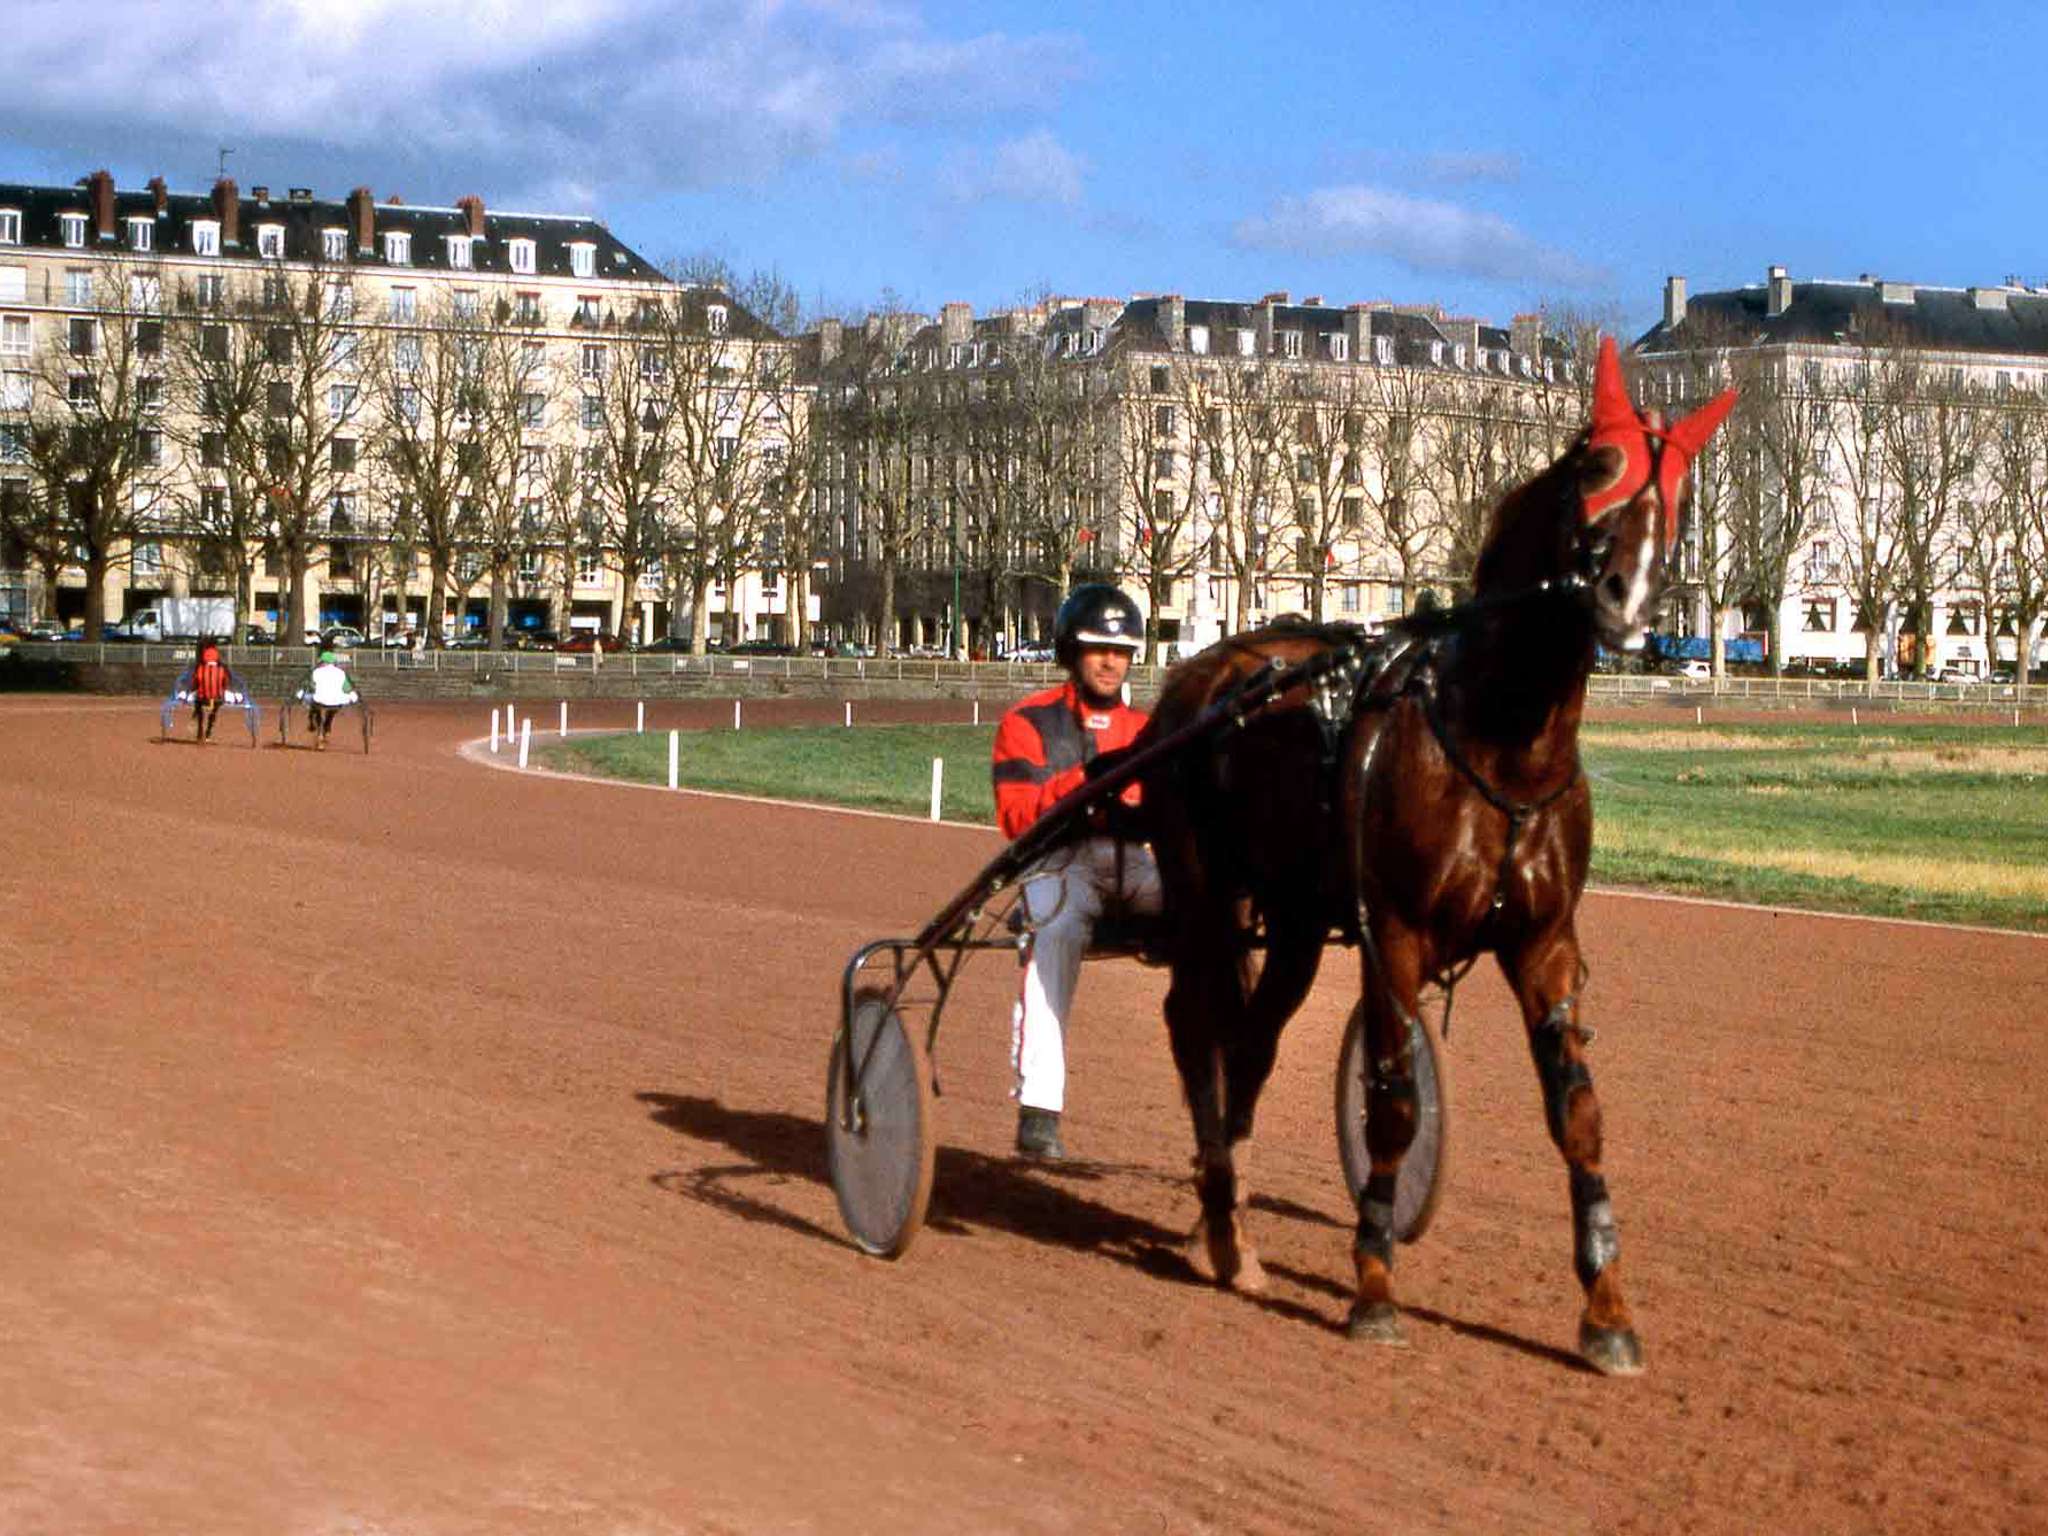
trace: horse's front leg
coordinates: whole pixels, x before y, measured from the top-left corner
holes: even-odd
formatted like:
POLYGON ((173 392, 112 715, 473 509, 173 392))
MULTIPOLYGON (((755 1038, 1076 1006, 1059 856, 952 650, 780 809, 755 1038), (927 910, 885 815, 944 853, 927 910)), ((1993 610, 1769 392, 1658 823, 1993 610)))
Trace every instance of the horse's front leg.
POLYGON ((1581 973, 1580 952, 1570 925, 1504 962, 1523 1011, 1531 1052, 1541 1087, 1549 1132, 1567 1165, 1573 1220, 1575 1269, 1586 1298, 1579 1331, 1579 1353, 1603 1375, 1635 1375, 1644 1370, 1643 1353, 1623 1292, 1618 1261, 1618 1232, 1602 1168, 1602 1116, 1584 1051, 1593 1034, 1581 1021, 1576 991, 1581 973))
POLYGON ((1410 1025, 1419 1005, 1422 955, 1419 939, 1405 928, 1384 922, 1375 926, 1362 946, 1362 998, 1366 1023, 1365 1137, 1371 1170, 1359 1198, 1354 1253, 1357 1288, 1346 1326, 1351 1337, 1398 1345, 1407 1342, 1393 1297, 1394 1211, 1399 1166, 1415 1137, 1418 1120, 1418 1093, 1413 1066, 1410 1025))

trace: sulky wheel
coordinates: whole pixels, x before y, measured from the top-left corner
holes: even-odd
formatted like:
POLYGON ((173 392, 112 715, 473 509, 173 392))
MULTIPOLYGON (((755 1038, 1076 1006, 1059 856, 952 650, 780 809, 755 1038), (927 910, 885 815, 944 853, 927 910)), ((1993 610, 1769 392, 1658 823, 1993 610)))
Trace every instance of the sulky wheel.
MULTIPOLYGON (((1396 1183, 1393 1230, 1400 1242, 1415 1243, 1427 1230, 1441 1195, 1446 1149, 1447 1105, 1441 1055, 1434 1027, 1419 1017, 1411 1024, 1410 1043, 1417 1093, 1417 1125, 1415 1137, 1401 1163, 1396 1183)), ((1355 1005, 1345 1030, 1336 1077, 1335 1102, 1338 1149, 1348 1192, 1355 1208, 1371 1169, 1365 1134, 1365 1088, 1366 1062, 1364 1002, 1355 1005)))
POLYGON ((876 989, 855 992, 849 1022, 836 1034, 831 1055, 827 1110, 828 1163, 832 1182, 847 1229, 863 1251, 892 1259, 907 1251, 923 1222, 933 1181, 935 1142, 932 1077, 925 1044, 876 989))
POLYGON ((361 718, 361 726, 363 749, 365 755, 370 754, 373 730, 373 720, 370 706, 365 702, 357 704, 361 718))

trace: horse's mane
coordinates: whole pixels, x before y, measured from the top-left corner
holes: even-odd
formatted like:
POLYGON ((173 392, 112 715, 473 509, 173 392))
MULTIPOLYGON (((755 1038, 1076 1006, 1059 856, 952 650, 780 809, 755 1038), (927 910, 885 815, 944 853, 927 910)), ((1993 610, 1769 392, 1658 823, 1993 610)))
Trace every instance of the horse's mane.
POLYGON ((1586 442, 1582 435, 1560 458, 1501 497, 1492 510, 1474 569, 1474 594, 1483 595, 1508 587, 1526 585, 1567 568, 1579 526, 1579 475, 1586 442))

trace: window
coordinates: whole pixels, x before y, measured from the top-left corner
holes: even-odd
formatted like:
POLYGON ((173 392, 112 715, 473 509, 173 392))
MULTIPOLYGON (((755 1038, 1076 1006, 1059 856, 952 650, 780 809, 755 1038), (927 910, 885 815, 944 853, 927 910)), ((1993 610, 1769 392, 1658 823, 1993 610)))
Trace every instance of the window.
POLYGON ((587 430, 598 430, 604 425, 602 402, 599 396, 587 394, 581 397, 580 425, 587 430))
POLYGON ((396 323, 413 323, 417 318, 417 290, 409 287, 397 287, 390 290, 388 302, 390 319, 396 323))
POLYGON ((76 307, 90 306, 93 302, 93 273, 88 269, 71 269, 66 271, 66 304, 76 307))
POLYGON ((1207 355, 1210 350, 1210 331, 1207 325, 1193 325, 1188 328, 1187 338, 1190 352, 1199 355, 1207 355))
POLYGON ((135 326, 135 341, 137 354, 142 357, 151 358, 161 357, 163 350, 163 321, 150 319, 138 321, 135 326))
POLYGON ((524 325, 536 325, 541 322, 542 316, 540 295, 535 292, 521 292, 516 295, 514 318, 517 323, 524 325))
POLYGON ((1357 613, 1360 608, 1360 589, 1356 583, 1346 583, 1339 588, 1339 610, 1346 613, 1357 613))
POLYGON ((0 209, 0 244, 17 245, 21 243, 21 214, 19 210, 11 209, 0 209))
POLYGON ((542 578, 543 572, 542 554, 538 549, 525 548, 520 551, 518 559, 518 575, 520 580, 527 582, 537 582, 542 578))
POLYGON ((714 442, 714 461, 721 466, 728 466, 736 461, 738 446, 738 438, 728 435, 719 435, 714 442))
POLYGON ((31 409, 33 400, 33 376, 27 372, 11 371, 0 375, 0 410, 13 411, 26 411, 31 409))
POLYGON ((383 237, 384 258, 389 263, 395 265, 409 265, 411 261, 411 232, 391 231, 385 233, 383 237))
POLYGON ((1833 633, 1836 625, 1836 599, 1808 599, 1804 605, 1803 631, 1810 633, 1833 633))
POLYGON ((200 338, 201 359, 211 362, 227 361, 229 353, 229 332, 225 325, 209 324, 201 327, 200 338))
POLYGON ((536 271, 535 244, 532 239, 518 238, 510 241, 508 245, 510 268, 514 273, 530 275, 536 271))
POLYGON ((225 277, 220 274, 202 274, 196 280, 196 297, 198 306, 203 309, 218 308, 225 300, 225 277))
POLYGON ((520 396, 521 422, 523 427, 529 429, 539 429, 545 425, 545 396, 538 393, 525 393, 520 396))
POLYGON ((154 220, 150 218, 131 218, 126 221, 129 248, 138 252, 148 252, 154 249, 154 220))
POLYGON ((74 407, 90 406, 98 399, 95 382, 90 375, 74 374, 67 379, 67 402, 74 407))
POLYGON ((1342 333, 1331 333, 1326 338, 1328 355, 1332 360, 1341 362, 1349 360, 1349 337, 1342 333))
POLYGON ((162 409, 164 396, 163 379, 156 375, 144 375, 137 380, 137 400, 139 408, 147 412, 156 412, 162 409))
POLYGON ((284 226, 273 224, 258 225, 257 234, 257 251, 260 258, 267 259, 281 259, 284 254, 284 226))
POLYGON ((268 413, 274 415, 288 415, 292 408, 292 389, 289 383, 275 380, 266 386, 266 406, 268 413))
POLYGON ((138 466, 149 468, 160 467, 162 463, 163 436, 160 430, 144 428, 135 432, 135 459, 138 466))
MULTIPOLYGON (((1378 336, 1373 339, 1375 362, 1382 367, 1391 366, 1394 361, 1394 345, 1392 337, 1378 336)), ((1432 344, 1432 361, 1440 362, 1441 344, 1432 344)))
POLYGON ((580 375, 587 379, 602 379, 606 371, 606 348, 601 344, 584 343, 580 350, 580 375))
POLYGON ((1290 359, 1299 359, 1302 355, 1302 332, 1290 330, 1280 332, 1281 349, 1284 356, 1290 359))
POLYGON ((659 383, 666 378, 666 355, 656 347, 641 348, 639 360, 641 378, 650 383, 659 383))
POLYGON ((354 438, 337 437, 332 440, 330 447, 330 469, 336 473, 349 473, 355 471, 357 460, 357 442, 354 438))
POLYGON ((1236 333, 1237 353, 1241 356, 1254 356, 1256 351, 1256 333, 1249 329, 1239 328, 1236 333))
POLYGON ((271 363, 281 365, 290 364, 293 354, 293 335, 291 330, 284 326, 273 326, 266 333, 266 356, 271 363))
POLYGON ((1155 479, 1170 479, 1174 473, 1174 452, 1170 449, 1160 449, 1155 452, 1153 458, 1153 474, 1155 479))
POLYGON ((97 322, 90 318, 72 317, 68 322, 68 349, 74 357, 92 357, 97 350, 97 322))
POLYGON ((328 414, 338 420, 348 418, 354 411, 358 396, 357 385, 336 383, 331 385, 328 392, 328 414))
POLYGON ((415 426, 419 424, 421 417, 420 391, 416 387, 405 386, 396 391, 396 402, 397 414, 405 424, 415 426))
POLYGON ((28 356, 31 351, 31 319, 25 315, 7 315, 0 318, 0 355, 17 356, 28 356))
POLYGON ((596 295, 578 295, 572 323, 580 326, 595 327, 601 323, 601 301, 596 295))
POLYGON ((1167 392, 1170 387, 1170 370, 1163 366, 1155 366, 1150 369, 1150 390, 1155 394, 1167 392))
POLYGON ((209 431, 201 433, 199 443, 201 465, 208 468, 221 468, 225 466, 225 435, 217 431, 209 431))
POLYGON ((1171 436, 1175 429, 1175 416, 1174 407, 1170 405, 1159 405, 1154 408, 1154 426, 1157 433, 1164 436, 1171 436))
POLYGON ((595 276, 595 245, 589 242, 570 242, 568 247, 572 275, 580 277, 595 276))
POLYGON ((603 579, 603 569, 600 552, 593 548, 584 548, 578 552, 576 578, 578 585, 595 585, 603 579))
POLYGON ((202 256, 217 256, 220 251, 220 224, 213 220, 194 220, 190 227, 191 248, 194 254, 202 256))
POLYGON ((284 477, 290 467, 292 455, 291 442, 288 432, 274 432, 267 437, 265 445, 267 473, 274 478, 284 477))
POLYGON ((397 337, 394 348, 394 367, 399 373, 410 374, 420 371, 423 366, 423 339, 416 333, 406 333, 397 337))
POLYGON ((336 280, 329 283, 327 289, 327 312, 330 318, 344 320, 353 318, 355 311, 355 293, 352 283, 336 280))
POLYGON ((129 307, 133 310, 151 314, 160 312, 162 307, 162 281, 160 276, 152 272, 131 275, 128 283, 129 297, 129 307))
POLYGON ((83 213, 63 213, 59 219, 63 245, 70 248, 82 248, 85 244, 85 236, 87 220, 83 213))
POLYGON ((707 323, 710 334, 719 337, 728 333, 728 308, 723 305, 710 305, 707 309, 707 323))
POLYGON ((332 355, 334 368, 338 371, 351 374, 357 370, 360 341, 359 332, 348 331, 336 334, 332 355))
MULTIPOLYGON (((28 428, 19 424, 0 424, 0 463, 25 463, 28 457, 26 436, 28 428)), ((0 486, 0 493, 11 499, 26 498, 25 481, 9 481, 0 486)), ((0 388, 17 375, 0 376, 0 388)))
POLYGON ((348 238, 346 228, 330 228, 322 229, 321 239, 322 259, 331 262, 341 262, 347 260, 348 250, 348 238))
POLYGON ((474 242, 471 236, 465 235, 444 237, 449 268, 457 270, 470 270, 473 265, 474 242))

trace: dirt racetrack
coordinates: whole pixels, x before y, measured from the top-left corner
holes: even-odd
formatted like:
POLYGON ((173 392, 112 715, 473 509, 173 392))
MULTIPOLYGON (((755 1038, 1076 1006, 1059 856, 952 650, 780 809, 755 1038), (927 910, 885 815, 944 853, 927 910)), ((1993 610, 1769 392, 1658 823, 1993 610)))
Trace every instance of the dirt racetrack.
POLYGON ((1076 1018, 1068 1141, 1087 1162, 1052 1174, 1009 1161, 1006 998, 1014 972, 994 956, 969 974, 940 1045, 942 1145, 931 1226, 900 1264, 865 1259, 843 1240, 821 1153, 823 1075, 839 966, 860 941, 917 926, 994 850, 992 833, 490 773, 457 756, 485 710, 385 710, 374 755, 279 750, 156 744, 153 702, 0 697, 0 1118, 0 1533, 1478 1531, 2037 1531, 2048 1529, 2048 942, 1596 895, 1583 912, 1613 1184, 1650 1373, 1617 1383, 1575 1369, 1567 1196, 1505 989, 1481 973, 1461 992, 1450 1045, 1453 1160, 1437 1225, 1399 1260, 1412 1348, 1383 1351, 1342 1338, 1350 1235, 1327 1107, 1338 1031, 1357 980, 1337 955, 1284 1044, 1252 1168, 1272 1296, 1255 1303, 1196 1285, 1180 1261, 1189 1138, 1157 1013, 1163 978, 1128 962, 1091 968, 1076 1018))

